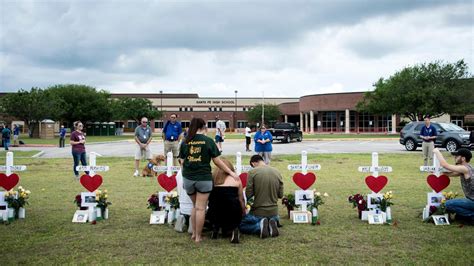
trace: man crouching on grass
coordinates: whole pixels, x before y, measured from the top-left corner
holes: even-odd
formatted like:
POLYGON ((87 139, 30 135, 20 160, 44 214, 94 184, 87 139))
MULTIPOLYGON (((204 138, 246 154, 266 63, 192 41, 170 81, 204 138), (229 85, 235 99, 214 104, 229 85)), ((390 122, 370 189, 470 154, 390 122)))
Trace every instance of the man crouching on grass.
POLYGON ((449 176, 460 176, 461 185, 466 198, 460 199, 455 199, 447 200, 445 205, 447 212, 456 213, 456 220, 460 220, 469 225, 474 225, 474 168, 469 164, 472 154, 468 149, 462 148, 450 154, 455 155, 455 165, 448 164, 439 150, 436 148, 432 151, 438 159, 442 167, 450 171, 451 172, 446 174, 449 176))

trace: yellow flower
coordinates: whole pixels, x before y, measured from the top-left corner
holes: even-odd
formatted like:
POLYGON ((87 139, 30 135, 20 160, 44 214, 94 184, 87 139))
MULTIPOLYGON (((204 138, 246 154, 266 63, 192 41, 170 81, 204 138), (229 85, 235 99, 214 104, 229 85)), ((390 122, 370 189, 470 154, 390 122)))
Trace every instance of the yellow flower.
POLYGON ((107 199, 108 196, 106 195, 104 195, 104 199, 107 199))
POLYGON ((443 204, 447 201, 446 200, 444 197, 441 201, 442 205, 443 204))

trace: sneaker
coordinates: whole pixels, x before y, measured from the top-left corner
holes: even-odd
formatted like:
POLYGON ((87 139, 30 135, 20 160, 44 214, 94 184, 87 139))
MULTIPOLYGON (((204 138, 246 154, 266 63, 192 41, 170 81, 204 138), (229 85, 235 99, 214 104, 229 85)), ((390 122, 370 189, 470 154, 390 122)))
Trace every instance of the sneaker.
POLYGON ((136 169, 133 176, 136 177, 140 176, 139 175, 139 171, 137 170, 136 169))
POLYGON ((279 236, 279 231, 277 223, 275 220, 271 219, 269 222, 269 226, 270 234, 271 237, 275 237, 279 236))
POLYGON ((236 228, 232 231, 232 235, 230 241, 231 243, 236 244, 240 243, 240 233, 238 228, 236 228))
POLYGON ((270 234, 269 229, 269 222, 267 218, 263 218, 260 222, 260 238, 265 238, 269 237, 270 234))

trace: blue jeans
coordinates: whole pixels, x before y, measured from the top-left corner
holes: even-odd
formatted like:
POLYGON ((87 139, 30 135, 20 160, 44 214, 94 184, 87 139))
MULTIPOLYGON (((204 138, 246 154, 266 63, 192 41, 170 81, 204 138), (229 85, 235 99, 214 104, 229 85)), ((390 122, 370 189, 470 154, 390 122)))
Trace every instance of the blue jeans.
POLYGON ((3 138, 3 142, 4 148, 5 150, 9 150, 9 148, 8 148, 10 145, 10 140, 9 138, 5 138, 4 140, 3 138))
MULTIPOLYGON (((76 170, 76 166, 78 166, 80 161, 83 166, 87 166, 86 155, 86 153, 84 152, 76 152, 72 151, 72 154, 74 162, 73 170, 75 175, 78 176, 79 174, 80 173, 76 170)), ((86 174, 89 174, 88 170, 87 172, 86 170, 86 174)))
POLYGON ((457 199, 447 200, 445 204, 446 208, 448 212, 456 213, 458 215, 462 215, 461 216, 474 218, 474 200, 471 200, 467 198, 462 198, 464 199, 457 199))
POLYGON ((246 214, 242 219, 241 223, 239 227, 240 231, 245 234, 260 234, 260 230, 261 230, 260 226, 260 222, 263 218, 267 218, 270 220, 274 220, 278 222, 279 220, 279 215, 267 217, 256 216, 251 214, 246 214))

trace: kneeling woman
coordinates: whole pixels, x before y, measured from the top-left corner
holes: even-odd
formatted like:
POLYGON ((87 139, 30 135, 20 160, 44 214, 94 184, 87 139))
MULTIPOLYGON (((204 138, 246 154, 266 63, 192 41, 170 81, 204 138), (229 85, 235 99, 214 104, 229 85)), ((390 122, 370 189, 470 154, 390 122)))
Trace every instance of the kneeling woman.
POLYGON ((200 118, 193 118, 190 123, 189 131, 184 142, 181 146, 179 155, 182 164, 183 186, 193 203, 193 207, 191 215, 191 222, 193 229, 192 239, 198 244, 202 239, 202 232, 205 216, 205 212, 209 195, 213 187, 212 177, 210 161, 212 160, 216 166, 237 180, 239 176, 224 164, 219 157, 220 153, 216 145, 212 139, 206 136, 207 130, 205 121, 200 118))
MULTIPOLYGON (((212 225, 213 229, 211 238, 215 239, 217 236, 221 228, 223 236, 231 233, 231 243, 239 243, 240 236, 238 227, 245 213, 245 209, 243 195, 243 188, 240 179, 236 180, 221 169, 215 168, 213 172, 214 187, 209 198, 209 207, 207 215, 212 225)), ((230 169, 234 169, 232 163, 223 157, 222 162, 230 169)))

